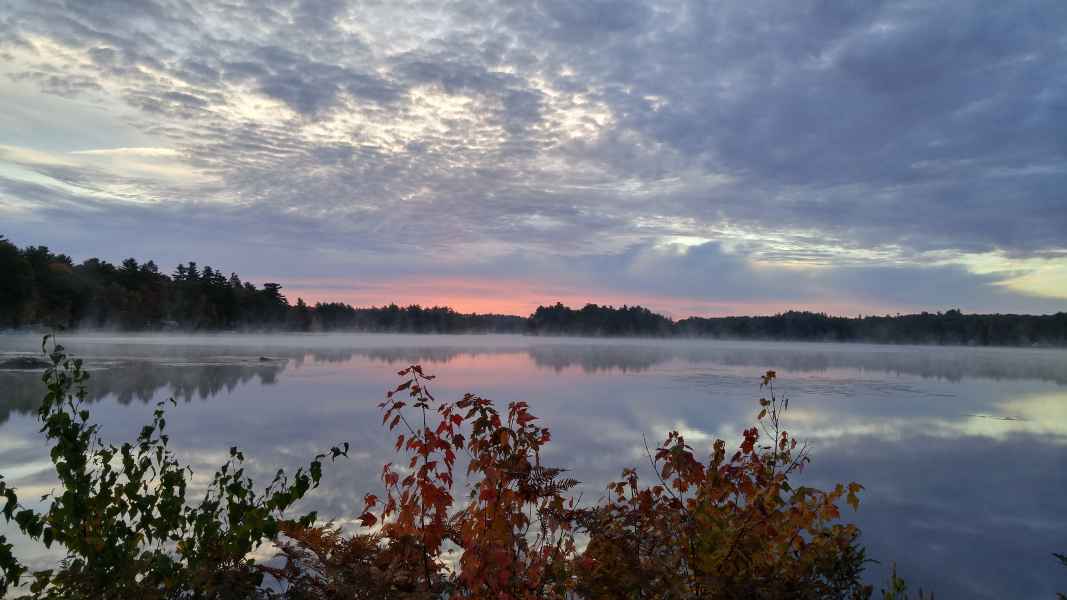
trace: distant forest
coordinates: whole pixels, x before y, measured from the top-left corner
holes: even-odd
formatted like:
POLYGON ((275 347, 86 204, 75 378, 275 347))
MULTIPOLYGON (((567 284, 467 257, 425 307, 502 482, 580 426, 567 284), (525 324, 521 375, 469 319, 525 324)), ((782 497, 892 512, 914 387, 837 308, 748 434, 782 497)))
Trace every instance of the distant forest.
POLYGON ((94 258, 77 263, 65 254, 55 254, 46 246, 19 248, 0 236, 0 328, 107 329, 130 331, 348 331, 424 333, 516 333, 542 335, 693 337, 738 339, 980 345, 1067 346, 1067 315, 962 314, 959 310, 892 316, 837 317, 819 313, 791 311, 771 316, 705 318, 692 317, 676 321, 639 306, 612 307, 589 304, 578 310, 559 304, 538 307, 530 317, 489 314, 464 314, 446 307, 397 306, 361 308, 338 302, 307 304, 301 298, 291 304, 279 284, 268 282, 260 287, 212 267, 191 262, 180 266, 170 275, 161 273, 153 260, 141 263, 131 257, 118 265, 94 258))

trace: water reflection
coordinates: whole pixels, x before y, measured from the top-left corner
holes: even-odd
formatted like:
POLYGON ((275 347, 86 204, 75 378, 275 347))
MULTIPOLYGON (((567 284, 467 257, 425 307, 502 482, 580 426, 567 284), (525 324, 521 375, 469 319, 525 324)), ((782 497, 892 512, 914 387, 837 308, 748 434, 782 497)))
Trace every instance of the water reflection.
POLYGON ((450 346, 310 349, 309 356, 318 361, 341 362, 361 357, 393 364, 430 363, 446 363, 460 356, 478 357, 517 353, 528 355, 539 368, 559 371, 576 366, 589 373, 604 371, 640 372, 674 360, 742 367, 769 367, 798 372, 823 372, 835 369, 850 369, 957 381, 977 377, 998 380, 1031 379, 1067 385, 1067 352, 1054 350, 964 348, 890 347, 832 344, 766 344, 681 342, 671 343, 636 343, 625 339, 610 342, 553 344, 549 342, 534 341, 522 348, 450 346))
MULTIPOLYGON (((528 355, 539 368, 559 371, 576 366, 589 373, 604 371, 641 372, 674 360, 742 367, 769 367, 798 372, 823 372, 835 369, 850 369, 957 381, 977 377, 998 380, 1030 379, 1067 385, 1067 351, 1042 349, 895 346, 847 344, 639 340, 631 339, 582 339, 505 336, 314 335, 253 336, 70 336, 63 340, 72 352, 82 356, 106 356, 117 358, 186 360, 191 356, 223 361, 231 356, 244 360, 250 355, 329 363, 342 363, 361 358, 393 365, 416 363, 445 364, 459 357, 488 357, 511 354, 528 355)), ((0 334, 0 355, 39 354, 39 337, 0 334)))
MULTIPOLYGON (((285 363, 247 364, 235 363, 203 364, 172 364, 150 361, 129 361, 114 363, 102 363, 90 360, 86 367, 90 370, 90 378, 87 384, 88 400, 92 404, 110 396, 123 405, 136 401, 147 403, 155 399, 165 390, 167 397, 188 402, 195 398, 205 400, 224 392, 232 392, 237 386, 246 384, 255 379, 261 384, 271 384, 285 367, 285 363)), ((7 421, 12 411, 23 413, 35 412, 40 405, 45 389, 38 370, 24 371, 0 371, 0 425, 7 421)))
POLYGON ((808 474, 821 485, 859 477, 867 489, 855 520, 863 529, 863 541, 870 556, 883 562, 881 572, 894 560, 911 581, 936 592, 937 598, 1050 598, 1067 588, 1067 576, 1050 554, 1067 546, 1067 521, 1063 509, 1063 492, 1067 487, 1063 439, 1017 434, 994 440, 977 434, 946 438, 917 435, 892 440, 868 436, 850 436, 820 453, 808 474))
MULTIPOLYGON (((339 520, 358 513, 363 493, 376 490, 380 465, 392 459, 391 440, 383 433, 376 405, 402 365, 419 362, 438 375, 436 395, 449 399, 471 390, 502 403, 525 399, 554 433, 544 460, 573 469, 588 499, 595 499, 624 466, 645 467, 643 435, 653 442, 670 429, 681 429, 696 448, 707 448, 717 436, 733 442, 754 417, 758 375, 769 368, 779 370, 781 388, 792 400, 790 419, 793 432, 811 443, 815 461, 804 477, 816 485, 856 480, 868 487, 860 512, 854 515, 873 558, 884 562, 870 568, 876 583, 884 577, 891 560, 912 580, 946 598, 1048 598, 1067 583, 1049 553, 1067 551, 1067 520, 1062 509, 1062 493, 1067 487, 1067 353, 1060 351, 839 345, 561 340, 501 337, 315 336, 190 338, 86 338, 67 340, 72 351, 91 358, 94 414, 115 440, 131 437, 150 411, 145 403, 168 396, 219 400, 177 407, 167 417, 173 442, 198 473, 210 472, 234 443, 253 459, 248 472, 268 479, 278 467, 294 468, 318 451, 342 440, 354 444, 351 461, 328 467, 326 482, 303 506, 339 520)), ((49 491, 47 464, 30 415, 12 416, 37 405, 38 373, 0 372, 0 464, 5 475, 28 494, 49 491)), ((0 351, 24 351, 19 345, 0 339, 0 351)))

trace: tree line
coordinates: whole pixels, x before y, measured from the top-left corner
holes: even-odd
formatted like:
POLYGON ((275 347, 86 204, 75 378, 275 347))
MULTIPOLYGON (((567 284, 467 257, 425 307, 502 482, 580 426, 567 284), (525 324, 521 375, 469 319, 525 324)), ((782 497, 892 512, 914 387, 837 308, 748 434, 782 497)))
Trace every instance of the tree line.
POLYGON ((153 260, 141 263, 131 257, 116 265, 94 257, 77 264, 69 255, 54 252, 45 246, 29 246, 21 249, 0 236, 0 329, 39 326, 62 330, 77 328, 110 328, 133 331, 170 330, 196 331, 253 330, 329 331, 342 330, 425 333, 525 332, 525 318, 504 315, 462 314, 448 307, 425 308, 418 305, 357 308, 337 301, 308 305, 301 297, 291 304, 278 283, 267 282, 259 286, 241 279, 240 275, 194 262, 179 265, 171 275, 163 274, 153 260))
POLYGON ((676 334, 685 336, 745 339, 856 342, 907 344, 1050 346, 1067 346, 1067 312, 1044 315, 992 314, 965 314, 956 308, 942 312, 922 312, 917 314, 849 317, 832 316, 822 313, 790 311, 772 316, 752 316, 709 318, 693 317, 676 322, 676 334))
POLYGON ((447 307, 398 306, 356 307, 340 302, 321 302, 310 305, 300 298, 290 304, 279 283, 267 282, 259 286, 211 266, 188 262, 167 276, 152 260, 141 263, 131 257, 116 265, 94 257, 77 264, 71 257, 42 246, 19 248, 0 236, 0 328, 45 327, 56 329, 105 328, 134 331, 182 330, 189 331, 261 330, 401 332, 408 333, 501 333, 547 335, 679 337, 738 339, 977 345, 1067 346, 1067 312, 1049 315, 965 314, 956 309, 941 312, 900 315, 842 317, 812 312, 790 311, 770 316, 692 317, 676 321, 641 306, 604 306, 591 303, 577 309, 558 304, 538 307, 529 317, 492 314, 464 314, 447 307))

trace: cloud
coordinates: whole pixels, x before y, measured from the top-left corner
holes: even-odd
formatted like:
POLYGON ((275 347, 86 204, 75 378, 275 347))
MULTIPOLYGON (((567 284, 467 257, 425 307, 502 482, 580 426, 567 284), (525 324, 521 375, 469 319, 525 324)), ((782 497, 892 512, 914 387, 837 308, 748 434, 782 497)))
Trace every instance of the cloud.
MULTIPOLYGON (((670 306, 834 306, 941 308, 966 301, 978 309, 1054 310, 1064 286, 1036 283, 1037 273, 1058 273, 1067 243, 1067 144, 1064 140, 1067 70, 1062 45, 1067 8, 1053 0, 991 8, 968 2, 887 2, 851 7, 806 1, 789 5, 610 0, 475 3, 461 0, 433 12, 417 5, 299 2, 196 4, 174 1, 77 3, 43 0, 0 7, 0 52, 10 57, 0 69, 0 82, 14 91, 2 101, 15 133, 3 160, 5 218, 28 239, 42 219, 99 224, 104 217, 167 241, 166 223, 180 214, 204 225, 197 237, 221 236, 214 223, 228 223, 227 239, 259 244, 268 239, 299 257, 241 268, 261 272, 282 268, 276 278, 328 276, 327 266, 355 264, 379 278, 400 263, 424 265, 424 275, 510 280, 522 273, 612 297, 659 295, 670 306), (995 255, 1012 264, 996 273, 974 270, 975 258, 995 255), (14 160, 11 151, 50 153, 50 161, 14 160), (705 246, 669 249, 684 238, 705 246), (1036 268, 1033 259, 1050 256, 1051 268, 1036 268), (138 196, 154 205, 131 212, 138 196)), ((87 254, 107 256, 124 250, 103 239, 83 245, 87 254)), ((230 254, 220 251, 197 259, 217 263, 230 254)))
POLYGON ((145 147, 121 147, 117 148, 108 148, 74 151, 69 154, 77 155, 100 156, 125 157, 179 157, 183 154, 173 149, 167 148, 145 147))

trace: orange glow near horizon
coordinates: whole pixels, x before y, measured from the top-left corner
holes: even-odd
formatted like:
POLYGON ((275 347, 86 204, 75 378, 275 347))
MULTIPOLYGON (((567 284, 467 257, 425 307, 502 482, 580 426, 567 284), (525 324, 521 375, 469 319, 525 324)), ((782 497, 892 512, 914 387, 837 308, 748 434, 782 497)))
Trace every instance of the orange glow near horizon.
POLYGON ((299 296, 311 305, 317 302, 342 302, 358 307, 383 306, 393 303, 399 305, 446 306, 462 313, 488 313, 529 316, 541 305, 549 305, 559 302, 578 309, 588 303, 617 306, 640 305, 675 319, 697 316, 707 317, 775 314, 791 310, 807 310, 845 316, 855 316, 859 314, 886 314, 894 312, 884 307, 835 302, 789 303, 778 301, 727 301, 662 295, 628 294, 615 291, 577 290, 556 284, 517 279, 434 277, 415 280, 396 280, 353 283, 346 279, 288 279, 282 290, 293 304, 299 296))

